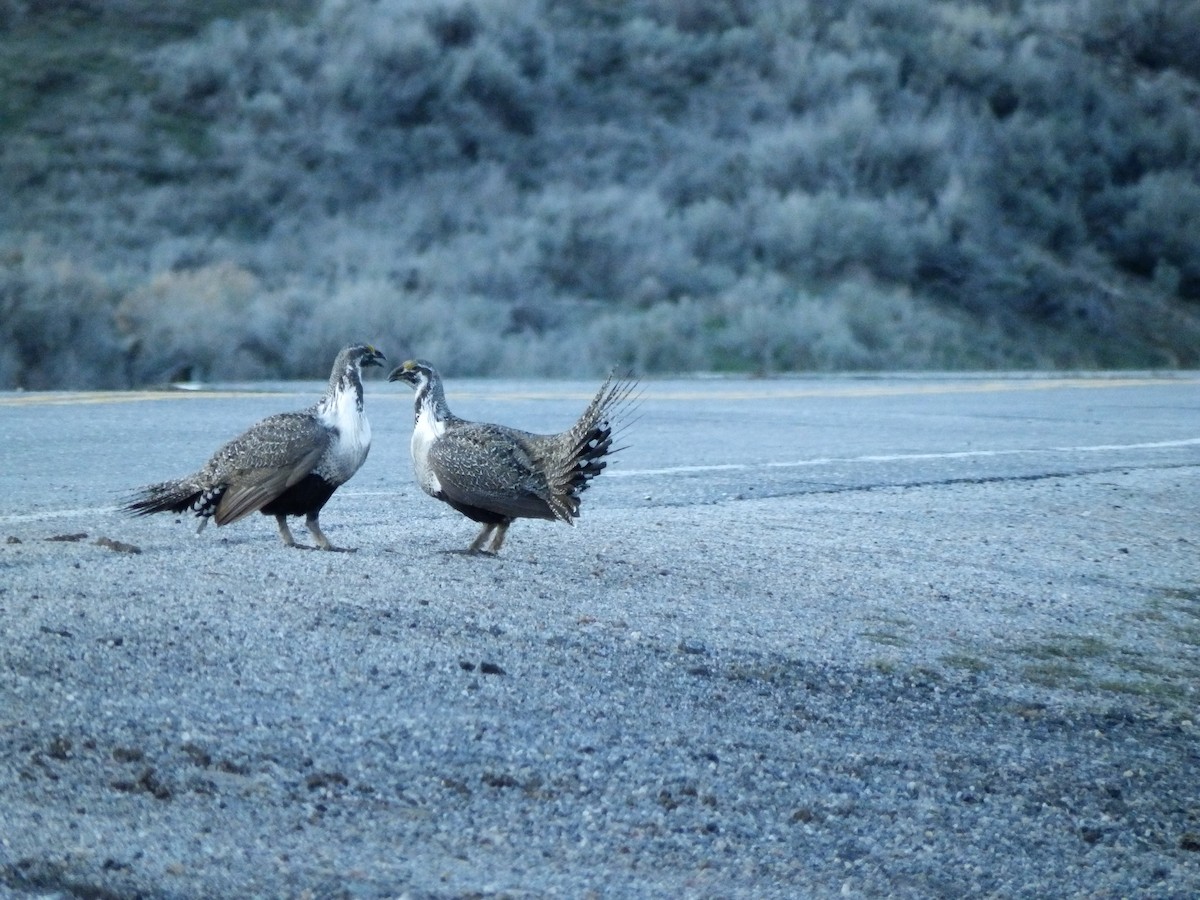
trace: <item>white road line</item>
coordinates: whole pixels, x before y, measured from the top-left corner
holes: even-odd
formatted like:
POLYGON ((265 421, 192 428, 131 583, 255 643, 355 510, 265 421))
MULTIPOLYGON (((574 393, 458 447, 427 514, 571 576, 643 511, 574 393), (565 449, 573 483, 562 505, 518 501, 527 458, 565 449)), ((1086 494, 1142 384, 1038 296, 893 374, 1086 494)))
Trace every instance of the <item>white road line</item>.
POLYGON ((111 514, 119 512, 119 507, 93 507, 72 509, 50 510, 36 513, 9 515, 0 516, 0 523, 14 523, 63 518, 72 518, 90 516, 94 516, 98 514, 111 514))
POLYGON ((771 461, 763 463, 738 463, 668 467, 653 469, 613 469, 606 471, 605 477, 634 477, 726 471, 741 471, 765 468, 794 468, 853 463, 882 463, 912 461, 945 460, 969 458, 992 458, 1005 456, 1113 452, 1153 449, 1166 449, 1200 445, 1200 438, 1116 445, 1085 445, 1081 446, 995 450, 952 451, 945 452, 879 455, 875 454, 852 457, 823 457, 790 461, 771 461))
MULTIPOLYGON (((1184 439, 1126 444, 1086 445, 1078 446, 997 450, 981 450, 902 454, 874 454, 851 457, 822 457, 790 461, 771 461, 763 463, 732 463, 666 467, 651 469, 629 469, 613 468, 605 471, 604 478, 613 478, 700 474, 708 472, 741 471, 769 468, 796 468, 840 464, 944 460, 971 458, 994 458, 1003 456, 1094 453, 1178 448, 1200 446, 1200 437, 1184 439)), ((120 513, 120 506, 55 510, 28 514, 0 515, 0 524, 5 524, 120 513)), ((386 496, 399 495, 399 491, 356 491, 351 489, 343 492, 348 496, 386 496)))
MULTIPOLYGON (((614 477, 632 477, 650 475, 691 474, 696 472, 727 471, 743 470, 762 467, 763 464, 714 464, 710 465, 684 466, 667 467, 654 469, 605 469, 604 478, 614 477)), ((770 463, 768 465, 783 465, 770 463)))
MULTIPOLYGON (((1115 377, 1101 373, 1077 377, 1013 374, 1007 377, 976 379, 966 375, 949 377, 954 380, 926 379, 920 376, 899 384, 881 384, 872 379, 862 382, 828 384, 824 379, 771 379, 752 381, 736 377, 685 382, 648 380, 644 384, 646 401, 728 402, 747 399, 776 401, 786 399, 879 397, 1141 387, 1189 387, 1200 382, 1194 372, 1165 372, 1147 376, 1115 377)), ((26 407, 199 399, 213 399, 301 395, 320 390, 320 382, 281 383, 277 390, 261 390, 248 385, 243 389, 182 384, 169 389, 150 389, 119 391, 66 391, 0 392, 0 407, 26 407)), ((455 394, 459 399, 496 401, 587 400, 592 396, 592 390, 558 387, 497 390, 466 385, 455 394)), ((411 402, 405 392, 380 392, 372 402, 411 402)))
POLYGON ((1153 442, 1125 445, 1099 445, 1069 448, 1054 448, 1054 450, 1076 452, 1099 452, 1132 449, 1153 449, 1200 445, 1200 438, 1153 442))

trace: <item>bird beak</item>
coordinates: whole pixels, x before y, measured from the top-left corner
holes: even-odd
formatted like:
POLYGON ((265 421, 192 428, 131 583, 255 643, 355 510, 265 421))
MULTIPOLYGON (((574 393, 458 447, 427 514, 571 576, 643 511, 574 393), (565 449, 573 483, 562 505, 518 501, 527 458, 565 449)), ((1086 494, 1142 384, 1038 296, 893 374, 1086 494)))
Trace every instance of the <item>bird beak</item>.
POLYGON ((388 382, 393 382, 401 380, 411 381, 409 377, 411 370, 406 369, 403 365, 392 370, 388 377, 388 382))
POLYGON ((372 347, 369 353, 362 358, 362 365, 367 366, 378 366, 382 367, 386 359, 383 353, 372 347))

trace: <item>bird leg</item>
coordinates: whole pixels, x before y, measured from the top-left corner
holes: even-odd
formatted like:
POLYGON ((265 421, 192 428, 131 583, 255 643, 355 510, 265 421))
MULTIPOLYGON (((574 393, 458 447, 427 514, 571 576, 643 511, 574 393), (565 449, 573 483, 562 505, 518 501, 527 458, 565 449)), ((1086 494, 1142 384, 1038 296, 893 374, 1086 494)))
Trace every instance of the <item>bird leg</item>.
POLYGON ((462 551, 446 551, 453 553, 461 553, 465 555, 497 555, 500 548, 503 543, 509 523, 488 523, 483 525, 479 533, 467 549, 462 551), (485 549, 483 548, 491 536, 490 545, 485 549))
POLYGON ((285 546, 290 547, 297 547, 297 545, 287 523, 286 516, 278 513, 275 517, 280 536, 285 546))
POLYGON ((495 531, 491 542, 488 549, 488 552, 494 555, 498 554, 505 538, 508 527, 508 523, 501 523, 495 526, 495 531))
POLYGON ((309 513, 306 517, 306 524, 310 532, 313 536, 319 548, 323 550, 337 552, 355 552, 354 548, 340 548, 333 545, 323 533, 319 525, 319 513, 309 513))
POLYGON ((486 523, 482 527, 479 533, 466 551, 469 554, 477 554, 483 552, 483 547, 488 537, 496 526, 490 523, 486 523))

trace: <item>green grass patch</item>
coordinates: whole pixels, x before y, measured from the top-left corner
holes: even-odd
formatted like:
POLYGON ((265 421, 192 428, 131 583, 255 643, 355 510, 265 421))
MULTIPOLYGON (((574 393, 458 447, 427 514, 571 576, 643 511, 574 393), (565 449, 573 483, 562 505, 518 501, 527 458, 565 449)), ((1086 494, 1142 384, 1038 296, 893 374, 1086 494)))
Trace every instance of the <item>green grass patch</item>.
POLYGON ((1077 687, 1081 681, 1087 678, 1087 672, 1080 667, 1067 662, 1044 662, 1028 665, 1023 669, 1023 673, 1028 680, 1041 686, 1054 688, 1077 687))
POLYGON ((1097 659, 1109 656, 1112 652, 1112 646, 1101 639, 1090 636, 1062 635, 1051 635, 1049 641, 1033 644, 1025 645, 1015 650, 1017 654, 1040 660, 1060 660, 1097 659))
POLYGON ((1172 629, 1174 634, 1180 641, 1193 646, 1200 646, 1200 625, 1186 625, 1182 626, 1177 626, 1172 629))
POLYGON ((978 673, 988 671, 991 667, 989 663, 977 657, 966 654, 947 654, 940 657, 940 661, 947 667, 978 673))
POLYGON ((1123 651, 1117 658, 1112 661, 1114 666, 1126 672, 1132 672, 1144 675, 1163 676, 1170 674, 1170 670, 1164 667, 1161 663, 1131 651, 1123 651))
POLYGON ((1187 695, 1187 691, 1180 685, 1169 681, 1144 679, 1134 680, 1123 680, 1103 679, 1095 683, 1096 688, 1110 692, 1157 699, 1178 700, 1184 699, 1187 695))
POLYGON ((1200 620, 1200 590, 1194 589, 1173 588, 1175 589, 1164 589, 1161 601, 1154 606, 1162 612, 1164 606, 1166 611, 1178 613, 1200 620))
POLYGON ((787 666, 766 663, 759 665, 732 665, 722 673, 727 680, 737 682, 754 682, 775 683, 792 676, 792 672, 787 666))
POLYGON ((905 647, 910 646, 912 642, 907 638, 894 632, 880 631, 869 631, 865 632, 860 632, 859 636, 875 643, 887 646, 896 647, 905 647))
POLYGON ((1131 621, 1142 622, 1159 623, 1169 621, 1169 617, 1157 604, 1147 608, 1128 613, 1123 617, 1131 621))

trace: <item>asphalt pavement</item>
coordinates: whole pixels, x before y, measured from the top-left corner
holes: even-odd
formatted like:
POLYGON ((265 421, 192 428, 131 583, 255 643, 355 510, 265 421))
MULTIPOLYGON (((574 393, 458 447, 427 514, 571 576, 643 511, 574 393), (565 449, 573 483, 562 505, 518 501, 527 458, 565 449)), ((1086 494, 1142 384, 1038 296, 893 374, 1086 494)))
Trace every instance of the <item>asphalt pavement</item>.
MULTIPOLYGON (((193 521, 170 515, 133 520, 117 509, 133 487, 194 471, 218 445, 265 415, 311 404, 321 384, 224 385, 163 392, 0 394, 0 892, 16 896, 696 896, 1195 896, 1200 890, 1200 373, 648 379, 617 458, 588 492, 578 525, 517 521, 499 558, 461 557, 477 526, 418 491, 408 457, 412 392, 375 377, 365 387, 374 440, 367 463, 321 513, 326 535, 355 554, 289 551, 263 516, 196 534, 193 521)), ((456 413, 545 432, 568 427, 597 383, 448 379, 448 400, 456 413)))

